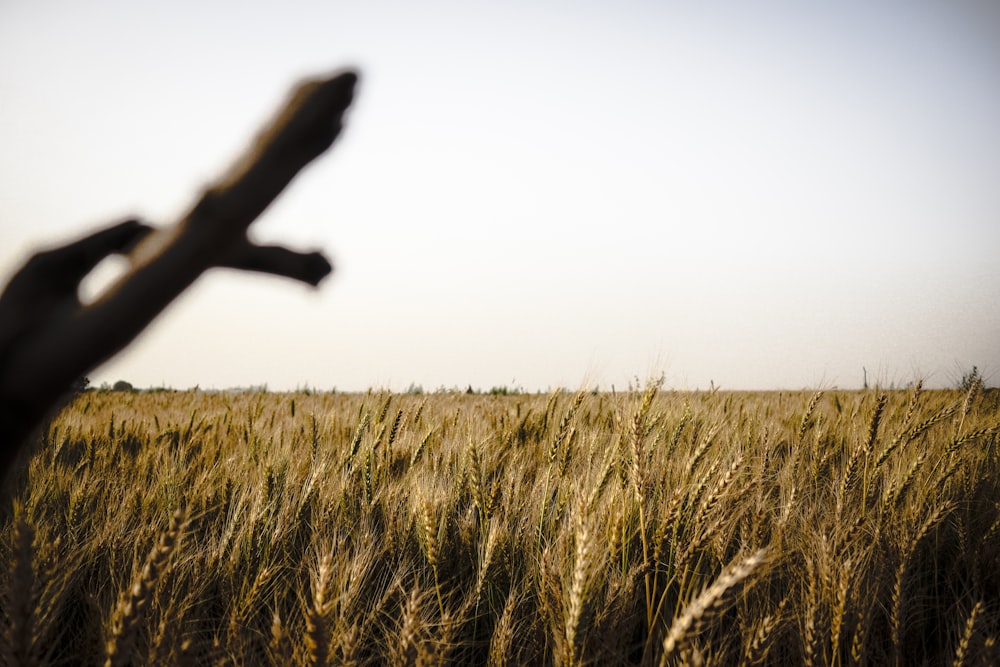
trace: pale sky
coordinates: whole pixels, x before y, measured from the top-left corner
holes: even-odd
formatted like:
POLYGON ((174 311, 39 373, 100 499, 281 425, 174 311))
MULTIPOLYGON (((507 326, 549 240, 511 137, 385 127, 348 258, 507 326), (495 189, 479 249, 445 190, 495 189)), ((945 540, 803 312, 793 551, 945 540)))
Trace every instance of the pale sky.
POLYGON ((536 390, 597 384, 606 389, 663 372, 669 387, 749 389, 861 386, 863 366, 872 382, 950 386, 974 364, 996 385, 1000 372, 1000 4, 984 1, 712 2, 253 2, 0 1, 0 275, 8 276, 30 251, 134 214, 160 225, 175 221, 275 110, 296 79, 354 65, 363 77, 344 133, 333 150, 310 167, 252 229, 257 240, 326 250, 337 270, 317 291, 280 279, 214 271, 206 275, 124 354, 90 376, 95 383, 125 379, 138 386, 316 388, 505 386, 536 390))

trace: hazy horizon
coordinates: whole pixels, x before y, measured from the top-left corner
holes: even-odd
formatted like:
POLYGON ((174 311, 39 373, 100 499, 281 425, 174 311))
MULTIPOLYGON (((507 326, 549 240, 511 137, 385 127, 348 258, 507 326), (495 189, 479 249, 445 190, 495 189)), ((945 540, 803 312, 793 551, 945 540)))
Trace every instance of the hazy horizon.
MULTIPOLYGON (((870 385, 952 387, 975 365, 992 385, 1000 375, 1000 5, 976 2, 712 3, 405 3, 194 4, 79 3, 13 0, 0 6, 0 277, 4 282, 29 253, 134 214, 158 226, 174 222, 245 145, 300 78, 356 66, 362 78, 344 133, 332 151, 308 168, 252 229, 254 239, 328 252, 336 272, 315 291, 278 279, 213 270, 180 299, 125 353, 89 376, 95 385, 123 379, 138 387, 316 389, 519 387, 531 392, 588 386, 618 389, 663 373, 667 387, 741 389, 858 388, 866 368, 870 385)), ((91 294, 115 269, 105 265, 86 290, 91 294)))

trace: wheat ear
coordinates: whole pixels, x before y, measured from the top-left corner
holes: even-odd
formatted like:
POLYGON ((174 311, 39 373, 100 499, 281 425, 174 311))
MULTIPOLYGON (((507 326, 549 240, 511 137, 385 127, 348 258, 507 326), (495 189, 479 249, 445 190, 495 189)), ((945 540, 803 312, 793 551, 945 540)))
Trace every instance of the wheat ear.
POLYGON ((424 539, 425 555, 431 567, 434 580, 434 584, 440 614, 444 615, 444 609, 439 580, 439 565, 440 547, 438 538, 439 525, 436 511, 433 504, 430 500, 424 499, 420 505, 420 528, 424 539))
POLYGON ((36 665, 32 655, 33 643, 32 638, 36 620, 36 613, 34 596, 35 578, 33 564, 35 531, 22 515, 15 519, 9 577, 8 602, 9 608, 7 645, 2 653, 6 663, 13 665, 36 665))
POLYGON ((699 632, 710 619, 727 607, 743 583, 757 568, 764 560, 766 554, 765 550, 761 549, 725 571, 710 585, 703 590, 674 620, 663 642, 663 649, 659 664, 664 667, 673 653, 688 639, 699 632))
POLYGON ((186 512, 180 508, 173 515, 167 530, 162 533, 158 542, 150 552, 141 571, 132 584, 127 595, 123 596, 116 608, 113 618, 111 636, 106 646, 106 658, 105 667, 119 667, 129 663, 137 632, 148 610, 152 593, 172 554, 175 550, 185 526, 186 512))
POLYGON ((271 635, 268 647, 268 654, 273 664, 283 664, 289 662, 292 658, 291 641, 287 629, 282 621, 276 602, 275 609, 272 614, 271 635))
POLYGON ((510 653, 516 631, 514 617, 519 601, 519 595, 512 589, 508 594, 503 611, 491 636, 487 661, 487 665, 498 667, 502 665, 512 664, 513 660, 510 653))
POLYGON ((305 642, 310 663, 313 667, 325 667, 328 663, 330 650, 330 630, 328 620, 328 614, 331 604, 328 594, 333 568, 332 554, 328 553, 321 558, 313 583, 312 605, 307 609, 305 642))
POLYGON ((578 664, 579 660, 578 634, 588 591, 587 585, 591 567, 590 559, 592 551, 592 547, 590 531, 581 508, 575 538, 575 555, 573 573, 570 584, 566 610, 565 627, 565 651, 567 652, 565 664, 570 665, 578 664))
POLYGON ((865 610, 861 609, 858 614, 857 622, 855 628, 852 638, 850 649, 850 653, 853 664, 861 664, 864 653, 864 648, 867 637, 868 621, 865 610))
POLYGON ((951 502, 945 502, 928 515, 906 547, 895 573, 894 585, 891 594, 892 607, 890 616, 892 640, 897 657, 897 664, 902 653, 902 631, 906 618, 906 610, 905 587, 908 577, 910 560, 924 538, 945 518, 952 508, 951 502))
POLYGON ((774 642, 776 631, 783 622, 785 608, 791 597, 785 597, 773 614, 766 615, 757 627, 750 642, 745 654, 746 662, 751 665, 759 665, 764 664, 774 642))
POLYGON ((976 621, 984 606, 982 601, 977 601, 968 618, 965 625, 963 634, 956 649, 955 658, 953 662, 953 667, 964 667, 969 652, 969 648, 975 629, 976 621))
POLYGON ((411 665, 416 664, 419 649, 420 637, 422 630, 422 620, 419 613, 421 600, 420 588, 414 587, 403 608, 399 631, 398 642, 392 649, 392 665, 411 665))

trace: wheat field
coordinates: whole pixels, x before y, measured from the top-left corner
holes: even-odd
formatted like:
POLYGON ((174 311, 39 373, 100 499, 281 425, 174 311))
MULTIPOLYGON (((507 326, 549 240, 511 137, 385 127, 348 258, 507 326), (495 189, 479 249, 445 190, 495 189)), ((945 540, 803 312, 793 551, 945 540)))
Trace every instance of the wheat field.
POLYGON ((48 425, 6 491, 2 518, 4 658, 7 664, 308 665, 443 664, 634 665, 990 665, 1000 661, 1000 395, 975 380, 962 390, 780 392, 673 392, 654 384, 626 393, 558 392, 547 395, 265 393, 86 391, 48 425))

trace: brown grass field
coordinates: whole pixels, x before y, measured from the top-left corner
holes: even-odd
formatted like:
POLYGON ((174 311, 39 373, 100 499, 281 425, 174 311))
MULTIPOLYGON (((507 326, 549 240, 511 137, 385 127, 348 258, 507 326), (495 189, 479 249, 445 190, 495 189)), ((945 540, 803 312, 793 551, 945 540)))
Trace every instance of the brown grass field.
POLYGON ((4 661, 8 664, 307 665, 449 664, 635 665, 990 665, 1000 660, 1000 394, 975 381, 965 390, 679 393, 651 386, 636 393, 559 392, 549 395, 136 392, 87 391, 48 426, 10 484, 2 512, 4 661))

